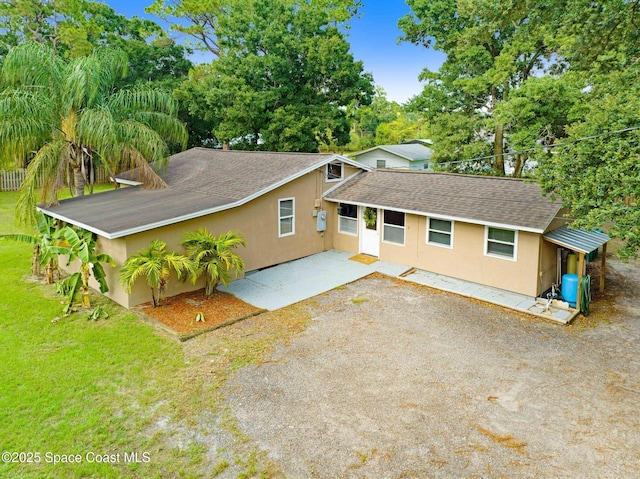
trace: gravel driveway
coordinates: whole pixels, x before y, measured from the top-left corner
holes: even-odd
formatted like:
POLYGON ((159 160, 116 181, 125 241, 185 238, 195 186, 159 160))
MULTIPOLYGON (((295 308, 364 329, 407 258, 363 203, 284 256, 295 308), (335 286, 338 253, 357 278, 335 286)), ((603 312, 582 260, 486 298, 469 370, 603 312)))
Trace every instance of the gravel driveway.
POLYGON ((640 476, 640 316, 638 312, 639 270, 614 261, 613 282, 626 270, 625 296, 607 316, 609 321, 579 321, 567 327, 513 314, 503 309, 381 276, 369 277, 305 302, 314 317, 310 326, 286 346, 280 346, 265 364, 240 369, 228 382, 226 396, 241 429, 290 478, 381 478, 478 477, 631 478, 640 476))

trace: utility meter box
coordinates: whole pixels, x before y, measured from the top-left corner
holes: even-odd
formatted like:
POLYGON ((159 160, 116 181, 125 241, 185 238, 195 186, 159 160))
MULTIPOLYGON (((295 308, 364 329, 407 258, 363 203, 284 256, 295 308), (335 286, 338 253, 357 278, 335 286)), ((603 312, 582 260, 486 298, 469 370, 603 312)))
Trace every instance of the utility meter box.
POLYGON ((319 210, 317 214, 317 230, 318 232, 322 232, 326 231, 326 222, 327 212, 323 210, 319 210))

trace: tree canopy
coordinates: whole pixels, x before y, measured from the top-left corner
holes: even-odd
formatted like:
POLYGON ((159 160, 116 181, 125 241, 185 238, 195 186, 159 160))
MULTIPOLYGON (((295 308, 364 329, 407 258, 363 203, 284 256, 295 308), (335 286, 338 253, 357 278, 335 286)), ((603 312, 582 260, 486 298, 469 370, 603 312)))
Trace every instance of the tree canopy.
POLYGON ((57 201, 57 191, 67 182, 76 196, 84 194, 85 184, 91 182, 91 176, 97 165, 101 165, 113 174, 126 169, 136 168, 138 172, 158 186, 164 184, 148 165, 153 162, 160 167, 167 162, 169 152, 166 141, 173 141, 185 145, 187 134, 183 124, 176 118, 177 107, 171 95, 157 89, 140 87, 127 90, 114 90, 114 83, 127 71, 127 56, 121 51, 114 49, 99 49, 90 55, 67 62, 53 52, 51 48, 37 43, 28 42, 11 49, 0 70, 0 83, 4 88, 0 94, 0 165, 28 166, 28 172, 21 188, 17 211, 18 221, 33 224, 37 191, 40 179, 44 178, 40 199, 54 205, 57 201))
POLYGON ((216 36, 219 46, 219 57, 210 64, 197 69, 182 89, 185 97, 198 100, 191 104, 191 112, 213 122, 215 136, 223 143, 234 143, 237 148, 291 151, 317 151, 319 143, 331 141, 329 134, 341 144, 348 144, 350 127, 345 110, 352 103, 368 104, 373 93, 372 78, 364 73, 362 63, 354 60, 344 34, 337 25, 344 19, 344 11, 326 7, 335 4, 328 1, 311 3, 288 0, 247 0, 234 3, 217 18, 216 36))
POLYGON ((399 21, 406 40, 445 52, 448 58, 438 72, 423 71, 424 91, 409 103, 408 108, 425 115, 429 122, 435 146, 434 160, 444 162, 448 169, 495 174, 507 174, 502 158, 508 158, 513 176, 522 175, 529 158, 535 168, 531 172, 546 193, 561 197, 579 227, 592 228, 610 225, 609 233, 624 240, 621 256, 635 255, 640 247, 638 204, 639 165, 638 64, 640 57, 638 18, 639 1, 599 0, 553 0, 549 2, 457 1, 408 0, 412 12, 399 21))

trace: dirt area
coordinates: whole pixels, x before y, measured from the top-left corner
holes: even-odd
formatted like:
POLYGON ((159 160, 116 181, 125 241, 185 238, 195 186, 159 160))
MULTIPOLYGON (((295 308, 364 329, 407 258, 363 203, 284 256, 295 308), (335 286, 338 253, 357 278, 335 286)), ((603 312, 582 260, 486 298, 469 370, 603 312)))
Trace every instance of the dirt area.
MULTIPOLYGON (((608 261, 608 292, 593 308, 589 318, 580 318, 569 326, 562 326, 455 296, 381 276, 369 277, 294 306, 310 316, 310 325, 271 352, 256 366, 243 367, 230 376, 223 391, 228 413, 245 442, 262 451, 271 477, 304 478, 394 478, 463 477, 573 478, 636 477, 640 468, 640 342, 640 271, 638 262, 625 265, 614 259, 608 261)), ((289 307, 185 342, 185 354, 192 359, 212 357, 223 335, 249 335, 253 324, 276 323, 289 307)), ((212 464, 233 456, 234 443, 217 442, 208 446, 212 464)), ((232 465, 215 472, 219 478, 235 478, 239 471, 232 465)))
POLYGON ((207 297, 202 290, 185 293, 166 298, 159 306, 154 308, 151 302, 140 305, 137 309, 144 314, 164 324, 174 331, 183 335, 205 330, 260 312, 261 310, 225 292, 216 291, 211 296, 207 297), (203 320, 199 321, 195 319, 201 312, 203 320))
POLYGON ((640 467, 640 261, 624 264, 612 257, 607 259, 607 292, 595 296, 590 315, 564 326, 376 274, 282 310, 267 312, 183 343, 187 371, 183 371, 182 397, 167 398, 179 419, 175 423, 169 411, 151 426, 185 450, 194 447, 206 451, 201 476, 231 479, 239 477, 294 478, 635 478, 640 467))

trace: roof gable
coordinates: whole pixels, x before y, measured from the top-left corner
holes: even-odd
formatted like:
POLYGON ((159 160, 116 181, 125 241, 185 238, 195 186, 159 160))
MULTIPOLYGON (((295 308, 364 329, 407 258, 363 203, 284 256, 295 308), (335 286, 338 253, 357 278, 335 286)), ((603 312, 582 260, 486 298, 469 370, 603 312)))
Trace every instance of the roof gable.
POLYGON ((520 179, 401 170, 377 170, 359 175, 327 194, 326 199, 331 201, 376 206, 424 215, 480 224, 501 226, 542 233, 559 212, 561 205, 560 201, 552 202, 543 196, 539 187, 534 183, 526 182, 520 179))
POLYGON ((429 160, 433 154, 433 150, 421 144, 402 144, 398 145, 379 145, 360 152, 355 153, 350 156, 356 158, 359 156, 365 155, 377 150, 381 150, 410 161, 416 161, 429 160))

